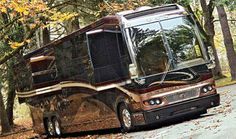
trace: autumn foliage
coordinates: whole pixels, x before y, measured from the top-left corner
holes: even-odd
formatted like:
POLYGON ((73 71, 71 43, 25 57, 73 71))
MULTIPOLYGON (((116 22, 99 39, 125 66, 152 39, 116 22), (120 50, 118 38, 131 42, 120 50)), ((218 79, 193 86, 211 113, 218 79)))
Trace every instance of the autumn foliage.
POLYGON ((1 14, 3 14, 7 15, 7 22, 3 23, 0 24, 0 28, 3 30, 0 30, 1 34, 3 34, 0 38, 6 40, 10 46, 14 49, 24 45, 30 42, 31 37, 29 36, 25 36, 24 39, 19 42, 10 39, 6 32, 10 30, 14 24, 21 24, 25 29, 25 34, 26 34, 38 28, 42 27, 42 28, 46 27, 50 25, 55 25, 59 23, 63 22, 72 18, 77 14, 73 13, 69 13, 65 12, 63 13, 59 12, 55 9, 52 7, 48 7, 47 3, 41 0, 1 0, 0 4, 1 14))

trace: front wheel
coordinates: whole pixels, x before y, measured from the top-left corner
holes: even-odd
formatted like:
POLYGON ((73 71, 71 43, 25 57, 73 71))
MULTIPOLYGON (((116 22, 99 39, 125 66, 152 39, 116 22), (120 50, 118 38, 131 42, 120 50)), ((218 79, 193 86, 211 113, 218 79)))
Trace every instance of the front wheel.
POLYGON ((123 103, 120 105, 119 104, 118 112, 120 113, 118 113, 121 126, 121 131, 123 132, 127 132, 133 129, 134 128, 133 125, 134 122, 133 121, 132 115, 128 107, 123 103))

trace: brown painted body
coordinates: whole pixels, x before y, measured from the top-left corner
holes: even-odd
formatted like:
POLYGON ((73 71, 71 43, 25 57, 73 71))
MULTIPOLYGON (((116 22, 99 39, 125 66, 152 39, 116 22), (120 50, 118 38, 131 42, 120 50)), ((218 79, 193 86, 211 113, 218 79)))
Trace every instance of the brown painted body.
MULTIPOLYGON (((37 99, 37 103, 35 100, 31 100, 36 104, 29 103, 33 121, 34 127, 35 132, 40 133, 45 133, 43 122, 43 118, 57 116, 60 118, 63 133, 85 131, 105 129, 114 128, 119 128, 120 126, 119 119, 117 113, 117 107, 120 102, 124 101, 128 104, 130 108, 133 113, 133 116, 137 125, 144 125, 145 121, 144 117, 140 112, 151 110, 155 110, 162 107, 169 106, 171 103, 167 99, 168 93, 172 91, 181 90, 190 87, 194 85, 209 84, 214 84, 214 79, 209 79, 204 81, 189 85, 182 85, 173 87, 169 87, 140 94, 137 92, 128 95, 116 89, 112 89, 107 91, 95 91, 90 89, 78 88, 67 88, 67 91, 63 90, 64 91, 53 92, 46 97, 38 96, 32 99, 37 99), (161 95, 163 100, 162 104, 158 106, 147 106, 143 103, 145 100, 152 99, 156 95, 161 95), (136 97, 137 101, 133 101, 132 97, 136 97)), ((194 99, 198 99, 205 96, 198 91, 199 95, 194 99)), ((207 94, 208 95, 215 94, 217 90, 213 89, 212 92, 207 94)), ((172 94, 177 96, 177 94, 173 93, 172 94)), ((181 98, 178 99, 181 100, 181 98)))
MULTIPOLYGON (((147 71, 153 67, 153 63, 157 62, 158 69, 154 66, 153 70, 157 72, 153 74, 140 76, 142 71, 139 71, 139 77, 133 78, 130 74, 130 64, 139 63, 135 66, 142 66, 131 52, 131 47, 127 40, 123 26, 123 17, 131 21, 130 23, 136 24, 138 23, 130 19, 140 16, 144 18, 143 22, 149 24, 150 20, 145 19, 144 14, 150 14, 150 12, 166 12, 165 18, 175 16, 180 19, 186 16, 184 11, 177 10, 178 6, 172 5, 162 9, 155 8, 148 11, 134 13, 132 14, 111 16, 105 17, 92 24, 69 35, 63 38, 26 55, 24 61, 19 61, 27 66, 23 70, 16 65, 15 72, 17 81, 18 95, 20 102, 24 102, 29 105, 33 122, 33 127, 36 132, 41 134, 45 132, 46 120, 52 120, 56 117, 59 120, 63 134, 64 133, 105 129, 112 128, 119 128, 121 125, 119 114, 119 108, 123 103, 129 109, 132 118, 133 126, 145 125, 167 120, 179 116, 204 111, 209 108, 219 105, 219 96, 217 95, 211 69, 208 68, 208 55, 204 47, 199 47, 200 57, 185 62, 186 66, 168 65, 175 62, 168 55, 153 62, 152 57, 144 58, 144 65, 146 61, 150 62, 143 69, 147 71), (156 105, 151 105, 149 101, 159 99, 161 103, 156 105), (203 91, 210 87, 206 92, 203 91), (175 9, 176 12, 170 11, 175 9)), ((141 56, 145 57, 151 49, 144 49, 141 56)), ((158 55, 164 55, 160 48, 158 55)), ((170 50, 165 47, 165 52, 170 50)), ((156 39, 164 40, 157 37, 156 39)), ((160 16, 160 19, 165 17, 160 16)), ((157 42, 155 41, 149 44, 157 42)))
MULTIPOLYGON (((44 106, 36 107, 30 106, 31 111, 34 125, 34 130, 39 133, 45 133, 43 122, 43 117, 49 117, 57 115, 60 119, 61 125, 64 133, 71 132, 94 130, 112 128, 119 127, 120 125, 115 112, 114 112, 113 108, 110 108, 98 99, 93 98, 94 94, 88 93, 74 92, 67 93, 69 94, 62 93, 53 96, 48 99, 46 104, 40 104, 44 106)), ((44 99, 39 103, 43 103, 44 99)))

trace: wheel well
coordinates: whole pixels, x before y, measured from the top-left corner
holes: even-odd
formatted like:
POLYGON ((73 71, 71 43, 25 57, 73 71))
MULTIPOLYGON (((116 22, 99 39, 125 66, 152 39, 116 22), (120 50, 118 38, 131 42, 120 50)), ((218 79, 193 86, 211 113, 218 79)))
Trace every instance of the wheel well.
POLYGON ((57 118, 54 114, 51 118, 51 122, 52 121, 56 118, 57 118))

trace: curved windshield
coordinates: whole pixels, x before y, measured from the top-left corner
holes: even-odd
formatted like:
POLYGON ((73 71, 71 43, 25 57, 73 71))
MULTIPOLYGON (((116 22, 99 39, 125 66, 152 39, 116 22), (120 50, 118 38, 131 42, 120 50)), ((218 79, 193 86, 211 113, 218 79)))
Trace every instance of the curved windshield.
POLYGON ((175 18, 166 20, 161 22, 164 34, 168 42, 170 49, 171 50, 174 62, 177 66, 177 68, 181 68, 189 66, 193 66, 200 63, 204 62, 204 61, 200 45, 200 42, 199 42, 194 29, 193 27, 193 23, 189 19, 188 17, 178 17, 180 18, 175 18))
POLYGON ((199 39, 196 34, 193 21, 187 17, 183 16, 165 20, 158 22, 147 24, 131 27, 126 30, 132 43, 134 52, 136 55, 136 59, 139 71, 139 76, 146 76, 154 74, 162 73, 168 70, 171 63, 171 69, 176 69, 194 66, 195 65, 204 63, 203 55, 201 49, 199 39))
POLYGON ((136 54, 136 58, 138 66, 139 71, 141 75, 141 76, 145 76, 164 72, 166 69, 168 61, 168 57, 166 52, 167 52, 164 46, 163 39, 160 26, 159 23, 149 23, 151 24, 142 25, 129 28, 128 30, 130 38, 133 44, 134 50, 136 54))

